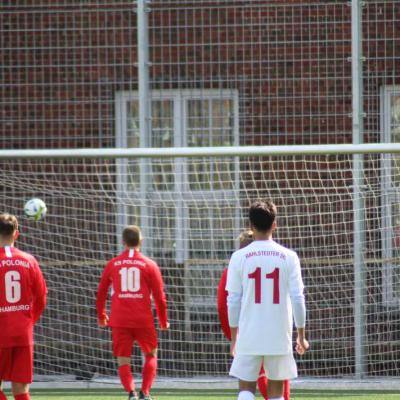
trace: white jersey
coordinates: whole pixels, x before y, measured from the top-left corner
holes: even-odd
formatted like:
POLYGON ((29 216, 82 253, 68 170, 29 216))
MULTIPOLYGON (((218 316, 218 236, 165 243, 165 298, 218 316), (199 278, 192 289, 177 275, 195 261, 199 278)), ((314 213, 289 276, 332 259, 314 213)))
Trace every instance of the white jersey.
POLYGON ((280 245, 273 240, 253 241, 247 246, 233 253, 229 264, 226 290, 230 293, 241 295, 241 304, 238 328, 238 337, 236 345, 236 354, 269 355, 280 355, 292 353, 292 340, 293 318, 291 299, 304 299, 303 292, 304 287, 301 276, 300 262, 296 253, 280 245))

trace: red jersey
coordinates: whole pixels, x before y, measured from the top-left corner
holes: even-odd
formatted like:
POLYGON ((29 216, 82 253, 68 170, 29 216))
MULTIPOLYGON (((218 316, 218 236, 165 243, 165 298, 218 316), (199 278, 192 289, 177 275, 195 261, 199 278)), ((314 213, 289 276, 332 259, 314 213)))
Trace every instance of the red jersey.
POLYGON ((231 333, 230 329, 228 316, 227 299, 228 293, 225 289, 226 286, 228 269, 226 267, 223 272, 218 286, 217 293, 217 306, 220 324, 223 332, 225 336, 228 340, 231 340, 231 333))
POLYGON ((111 310, 109 324, 112 327, 133 328, 154 326, 154 319, 152 309, 151 299, 153 296, 160 325, 164 329, 168 323, 167 313, 167 305, 163 282, 160 270, 157 264, 149 258, 142 255, 138 250, 128 249, 108 262, 103 272, 98 289, 96 305, 99 319, 105 319, 106 315, 106 311, 105 306, 109 287, 112 286, 111 301, 111 310))
POLYGON ((46 303, 46 284, 39 266, 35 258, 31 255, 11 246, 0 247, 0 348, 26 346, 33 344, 33 326, 40 317, 46 303))

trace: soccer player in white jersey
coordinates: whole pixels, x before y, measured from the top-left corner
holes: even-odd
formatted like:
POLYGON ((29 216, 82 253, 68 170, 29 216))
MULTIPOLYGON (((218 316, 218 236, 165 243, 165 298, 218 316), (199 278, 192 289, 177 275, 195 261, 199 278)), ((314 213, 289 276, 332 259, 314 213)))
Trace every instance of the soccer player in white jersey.
POLYGON ((277 226, 275 220, 277 211, 275 205, 270 201, 257 201, 251 205, 249 212, 250 224, 254 234, 254 242, 232 254, 229 265, 226 289, 228 293, 228 314, 232 337, 231 344, 231 352, 234 357, 229 375, 239 378, 239 391, 238 400, 254 400, 257 380, 261 364, 263 363, 268 381, 268 399, 283 400, 283 380, 297 378, 297 367, 293 357, 292 342, 293 316, 297 330, 296 351, 301 355, 308 349, 309 345, 305 337, 305 326, 306 312, 299 258, 296 253, 278 244, 272 239, 272 235, 277 226))

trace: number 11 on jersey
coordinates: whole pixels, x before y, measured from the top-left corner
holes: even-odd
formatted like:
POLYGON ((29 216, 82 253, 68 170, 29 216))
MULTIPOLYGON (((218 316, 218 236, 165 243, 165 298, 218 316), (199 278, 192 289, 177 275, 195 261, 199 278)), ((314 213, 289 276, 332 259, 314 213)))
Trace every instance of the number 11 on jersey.
MULTIPOLYGON (((248 277, 255 280, 255 304, 261 304, 262 287, 262 283, 261 268, 257 267, 254 272, 248 274, 248 277)), ((279 268, 275 268, 272 272, 265 275, 265 279, 273 279, 273 304, 279 304, 280 299, 279 284, 279 268)))

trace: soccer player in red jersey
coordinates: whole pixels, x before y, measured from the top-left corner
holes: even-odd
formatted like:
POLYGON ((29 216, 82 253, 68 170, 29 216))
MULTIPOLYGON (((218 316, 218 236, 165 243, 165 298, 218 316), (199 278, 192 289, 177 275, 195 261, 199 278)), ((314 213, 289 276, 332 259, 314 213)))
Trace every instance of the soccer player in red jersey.
POLYGON ((30 400, 29 385, 32 381, 33 369, 33 327, 40 317, 46 304, 46 284, 39 266, 36 260, 33 256, 14 247, 14 243, 19 235, 17 218, 11 214, 0 214, 0 343, 0 400, 7 400, 1 386, 2 381, 10 381, 12 385, 12 391, 15 400, 30 400))
MULTIPOLYGON (((231 332, 228 318, 227 299, 228 293, 225 289, 226 286, 228 269, 226 267, 222 274, 217 291, 217 307, 221 328, 226 338, 230 341, 231 339, 231 332)), ((262 365, 257 383, 258 387, 261 394, 265 400, 268 400, 267 391, 268 380, 265 374, 264 369, 262 365)), ((246 230, 239 235, 239 245, 241 249, 253 241, 253 232, 246 230)), ((289 380, 284 380, 284 400, 290 400, 290 385, 289 380)))
POLYGON ((142 238, 140 229, 134 225, 126 227, 123 231, 122 237, 125 249, 121 254, 108 262, 103 272, 98 289, 96 306, 97 306, 98 323, 100 327, 110 326, 112 330, 113 354, 118 359, 118 373, 123 387, 129 394, 128 400, 134 400, 138 399, 131 370, 131 353, 134 342, 138 343, 145 358, 142 374, 143 379, 139 398, 145 400, 151 400, 150 390, 156 375, 157 363, 157 337, 152 309, 151 297, 154 300, 161 331, 169 328, 167 313, 167 304, 162 277, 158 265, 151 259, 141 254, 140 249, 142 238), (110 319, 108 317, 105 307, 108 289, 112 286, 110 319))

